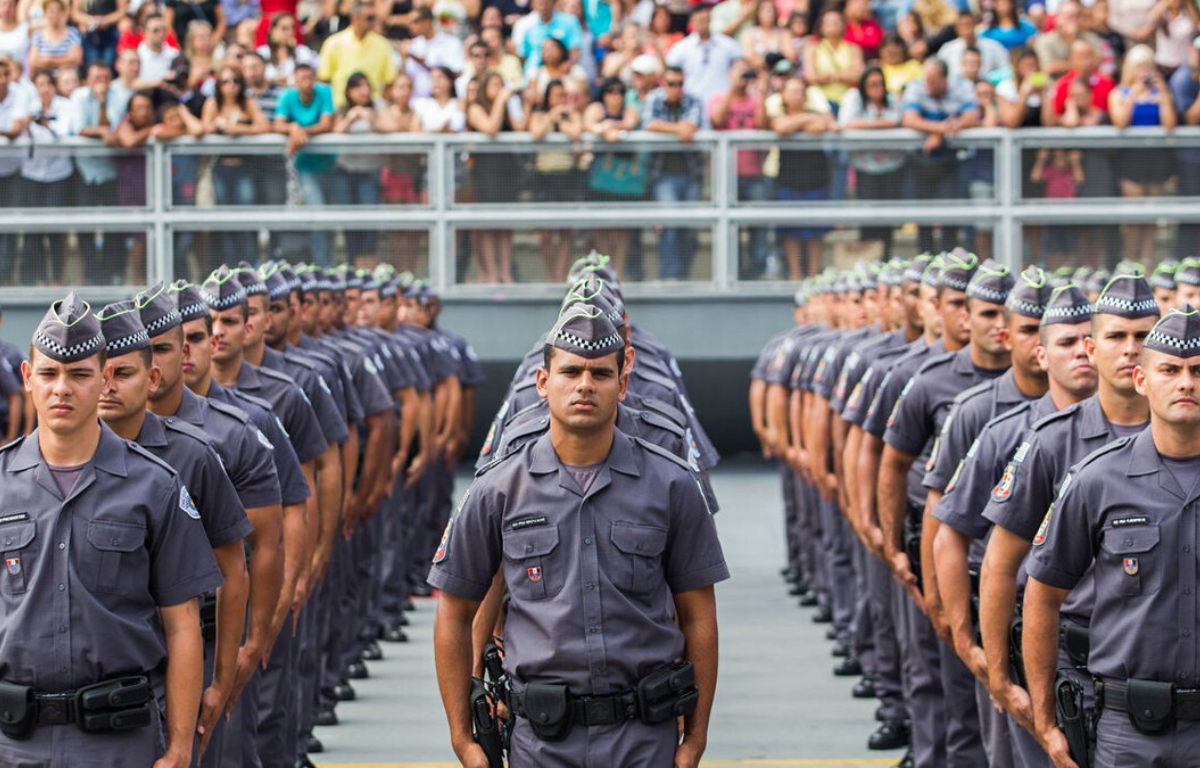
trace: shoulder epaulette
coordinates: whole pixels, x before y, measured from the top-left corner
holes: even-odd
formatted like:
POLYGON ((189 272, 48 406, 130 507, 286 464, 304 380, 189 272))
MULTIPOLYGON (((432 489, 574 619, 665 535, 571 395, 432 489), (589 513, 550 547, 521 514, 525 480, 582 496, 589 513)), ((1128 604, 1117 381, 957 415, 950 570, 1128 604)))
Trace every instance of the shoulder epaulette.
POLYGON ((1029 411, 1038 400, 1027 400, 1010 409, 995 416, 985 425, 985 428, 1015 418, 1024 414, 1029 411))
POLYGON ((671 452, 640 437, 634 437, 634 441, 651 453, 664 458, 690 473, 695 471, 687 462, 671 452))
POLYGON ((318 373, 317 365, 311 359, 294 353, 284 353, 284 359, 288 362, 310 371, 314 373, 318 373))
POLYGON ((136 442, 131 440, 123 440, 129 449, 167 471, 172 476, 178 476, 177 471, 167 463, 136 442))
POLYGON ((954 407, 960 406, 964 403, 974 398, 981 396, 990 390, 994 384, 994 380, 988 380, 972 386, 956 395, 953 402, 954 407))
POLYGON ((635 418, 636 418, 656 428, 668 431, 682 439, 685 435, 685 428, 677 423, 659 413, 647 410, 637 410, 635 418))
POLYGON ((28 435, 21 435, 12 441, 0 447, 0 454, 7 452, 21 445, 28 435))
POLYGON ((230 404, 216 400, 210 399, 206 401, 209 407, 221 413, 231 417, 243 423, 250 423, 250 417, 247 412, 230 404))
POLYGON ((918 368, 917 373, 920 374, 932 368, 948 364, 957 352, 945 352, 928 359, 918 368))
MULTIPOLYGON (((525 446, 521 446, 514 450, 510 451, 498 456, 489 462, 478 468, 475 473, 476 478, 480 477, 514 456, 520 454, 525 446)), ((531 445, 532 443, 526 444, 531 445)))
POLYGON ((1031 430, 1036 431, 1040 431, 1052 424, 1072 418, 1079 410, 1085 401, 1081 401, 1046 415, 1034 422, 1031 426, 1031 430))
POLYGON ((187 422, 181 419, 172 417, 162 419, 165 429, 176 432, 203 443, 208 446, 212 446, 213 442, 209 435, 194 425, 187 422))
POLYGON ((665 417, 680 426, 686 426, 687 422, 687 418, 683 412, 671 405, 659 399, 651 397, 645 397, 641 399, 641 404, 645 407, 641 410, 651 411, 655 412, 665 417))
POLYGON ((264 367, 259 367, 257 370, 258 373, 268 378, 272 378, 295 385, 296 383, 294 378, 282 372, 272 369, 264 367))
POLYGON ((1077 468, 1081 469, 1095 462, 1108 454, 1123 448, 1139 435, 1129 435, 1117 439, 1106 444, 1098 448, 1088 455, 1078 463, 1077 468))

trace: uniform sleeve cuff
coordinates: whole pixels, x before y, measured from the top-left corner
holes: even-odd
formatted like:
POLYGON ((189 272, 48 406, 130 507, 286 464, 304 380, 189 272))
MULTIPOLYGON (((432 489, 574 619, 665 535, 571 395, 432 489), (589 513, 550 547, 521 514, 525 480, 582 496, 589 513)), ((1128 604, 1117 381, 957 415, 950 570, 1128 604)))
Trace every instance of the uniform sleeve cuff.
POLYGON ((427 578, 428 583, 435 588, 466 599, 477 601, 482 601, 487 594, 490 585, 480 585, 450 574, 434 566, 431 570, 427 578))
POLYGON ((218 570, 214 567, 212 571, 155 591, 153 595, 156 603, 160 606, 168 607, 184 603, 221 587, 224 582, 218 570))
POLYGON ((253 526, 248 518, 243 518, 241 521, 209 536, 209 542, 213 549, 220 548, 244 539, 253 532, 253 526))
POLYGON ((668 583, 673 594, 686 592, 704 587, 710 586, 721 581, 727 580, 730 576, 726 563, 722 561, 718 564, 701 570, 691 572, 680 577, 671 578, 668 583))
POLYGON ((1046 564, 1038 558, 1032 556, 1028 561, 1027 571, 1029 576, 1046 585, 1054 588, 1070 590, 1074 588, 1082 577, 1065 572, 1046 564))

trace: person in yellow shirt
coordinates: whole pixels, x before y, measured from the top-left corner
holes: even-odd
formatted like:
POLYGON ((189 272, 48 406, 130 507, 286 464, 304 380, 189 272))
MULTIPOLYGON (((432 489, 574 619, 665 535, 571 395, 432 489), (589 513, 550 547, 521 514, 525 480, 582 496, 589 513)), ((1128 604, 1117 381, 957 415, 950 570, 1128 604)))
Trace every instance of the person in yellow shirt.
POLYGON ((371 84, 373 97, 379 98, 397 74, 391 47, 386 39, 372 29, 377 19, 375 6, 368 2, 357 2, 351 11, 349 27, 329 37, 321 47, 318 74, 320 80, 330 83, 336 106, 341 109, 345 101, 345 87, 350 76, 356 72, 362 72, 371 84))

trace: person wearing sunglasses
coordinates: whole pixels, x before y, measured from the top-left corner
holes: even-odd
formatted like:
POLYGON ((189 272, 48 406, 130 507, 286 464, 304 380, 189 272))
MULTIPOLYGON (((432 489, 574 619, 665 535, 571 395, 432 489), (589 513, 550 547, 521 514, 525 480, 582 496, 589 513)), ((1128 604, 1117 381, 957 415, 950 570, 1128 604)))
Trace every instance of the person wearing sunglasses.
POLYGON ((368 2, 357 2, 352 9, 349 27, 329 37, 320 49, 318 79, 330 84, 337 108, 344 106, 346 87, 351 75, 357 72, 363 73, 371 84, 372 98, 382 98, 382 89, 396 78, 396 71, 391 46, 385 37, 373 30, 379 20, 374 5, 368 2))

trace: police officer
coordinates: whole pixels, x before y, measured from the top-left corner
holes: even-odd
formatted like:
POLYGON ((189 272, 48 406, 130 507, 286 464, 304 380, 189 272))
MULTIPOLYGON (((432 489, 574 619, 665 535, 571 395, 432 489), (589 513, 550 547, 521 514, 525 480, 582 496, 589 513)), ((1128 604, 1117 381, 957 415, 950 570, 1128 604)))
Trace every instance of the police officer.
POLYGON ((1175 304, 1176 282, 1175 273, 1179 266, 1178 262, 1173 259, 1166 259, 1158 264, 1148 279, 1154 293, 1154 297, 1159 306, 1160 313, 1165 313, 1175 304))
POLYGON ((97 764, 188 766, 204 678, 197 597, 222 583, 197 510, 175 472, 139 446, 118 437, 97 419, 98 400, 113 372, 105 363, 105 341, 89 306, 73 293, 53 304, 33 334, 31 358, 21 369, 40 424, 30 435, 0 450, 1 541, 5 558, 4 611, 0 623, 0 759, 6 765, 69 765, 83 757, 97 764))
POLYGON ((1195 511, 1200 473, 1200 316, 1189 304, 1164 316, 1145 339, 1141 362, 1134 371, 1135 388, 1150 402, 1150 427, 1135 436, 1121 438, 1090 455, 1071 469, 1041 525, 1028 564, 1029 579, 1025 597, 1025 655, 1036 728, 1058 767, 1075 765, 1055 718, 1053 681, 1058 659, 1059 609, 1070 592, 1089 571, 1095 582, 1092 639, 1087 666, 1094 679, 1098 715, 1094 761, 1096 766, 1139 764, 1182 766, 1194 763, 1196 732, 1197 627, 1195 609, 1197 531, 1195 511))
MULTIPOLYGON (((1044 397, 1017 405, 989 420, 965 456, 932 513, 941 523, 933 546, 944 617, 952 636, 955 651, 977 677, 977 692, 984 738, 994 765, 998 761, 1024 766, 1046 765, 1046 755, 1031 734, 1016 721, 999 715, 990 704, 985 654, 976 639, 979 574, 984 542, 991 525, 981 516, 995 485, 1000 485, 999 493, 1004 493, 1006 464, 1014 455, 1031 423, 1054 411, 1085 399, 1096 390, 1095 367, 1088 361, 1085 346, 1090 333, 1091 306, 1081 288, 1070 285, 1056 290, 1046 303, 1039 333, 1037 361, 1047 374, 1048 392, 1044 397)), ((1009 298, 1009 307, 1037 296, 1016 299, 1022 292, 1018 287, 1009 298)), ((956 413, 953 418, 968 417, 969 413, 956 413)), ((1014 350, 1014 371, 1018 367, 1014 350)))
POLYGON ((466 766, 487 765, 483 752, 472 740, 468 698, 472 661, 471 626, 479 603, 499 570, 511 593, 505 632, 505 666, 513 680, 510 704, 516 718, 510 755, 514 764, 698 765, 706 744, 717 663, 715 604, 712 585, 728 576, 710 513, 687 465, 653 446, 625 436, 613 427, 616 405, 625 389, 623 342, 603 313, 594 308, 571 312, 554 327, 538 377, 539 392, 551 401, 552 427, 546 436, 481 471, 444 534, 428 580, 441 591, 435 640, 440 682, 456 753, 466 766), (662 675, 678 674, 687 692, 654 704, 645 684, 662 675), (673 713, 686 713, 682 745, 673 713), (688 685, 687 665, 694 671, 695 689, 688 685), (566 694, 583 699, 567 707, 566 694), (555 637, 551 646, 537 639, 555 637))
MULTIPOLYGON (((981 627, 990 687, 994 700, 1028 730, 1033 723, 1028 695, 1010 677, 1008 662, 1010 650, 1009 625, 1019 606, 1022 586, 1019 574, 1040 524, 1070 466, 1120 436, 1141 432, 1148 417, 1148 403, 1134 388, 1133 373, 1141 358, 1142 342, 1158 318, 1158 309, 1148 282, 1138 274, 1120 274, 1112 278, 1098 298, 1092 316, 1092 337, 1085 345, 1099 376, 1097 394, 1079 404, 1062 409, 1035 422, 1011 461, 1012 475, 997 486, 984 511, 984 517, 994 524, 981 568, 981 627)), ((1090 590, 1082 586, 1063 609, 1064 639, 1082 627, 1084 639, 1090 615, 1090 590)), ((1064 652, 1061 667, 1072 667, 1077 663, 1064 652)))
POLYGON ((201 513, 201 520, 225 582, 211 603, 206 595, 201 604, 201 627, 205 642, 205 689, 198 728, 197 759, 211 746, 220 753, 220 740, 213 746, 211 741, 235 684, 237 656, 243 633, 248 594, 244 540, 253 527, 216 452, 205 435, 179 419, 161 419, 146 410, 150 391, 158 387, 161 372, 152 363, 149 338, 134 302, 124 301, 105 306, 97 315, 106 341, 107 361, 113 370, 112 378, 101 394, 99 412, 106 425, 122 438, 137 442, 177 471, 201 513))

